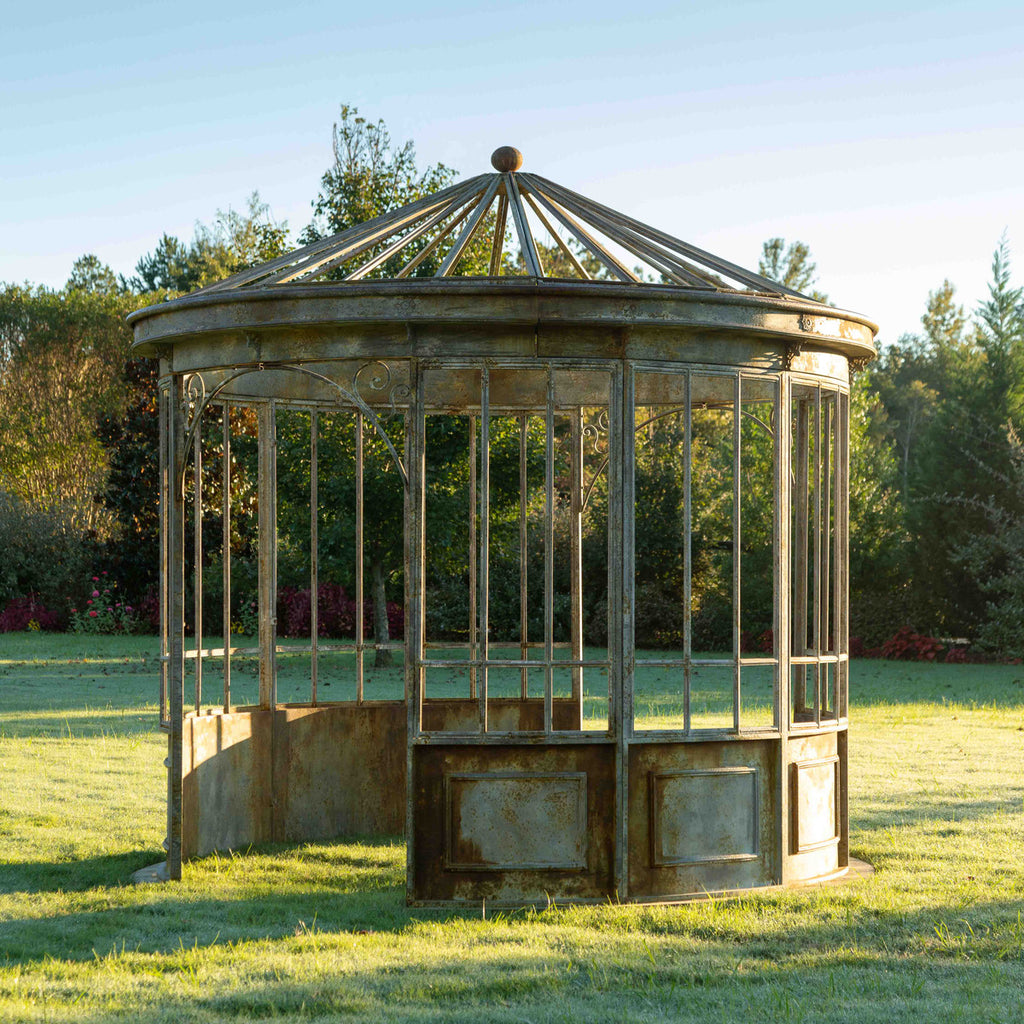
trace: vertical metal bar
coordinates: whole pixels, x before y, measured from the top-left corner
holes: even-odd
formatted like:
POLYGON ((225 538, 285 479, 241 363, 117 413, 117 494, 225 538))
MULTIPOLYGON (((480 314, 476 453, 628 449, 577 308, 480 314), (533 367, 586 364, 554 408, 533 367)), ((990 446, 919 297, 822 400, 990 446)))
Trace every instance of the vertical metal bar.
POLYGON ((849 595, 850 562, 849 555, 849 491, 850 469, 850 401, 848 395, 844 394, 840 397, 842 411, 840 457, 841 476, 839 495, 839 515, 842 533, 838 539, 837 555, 841 568, 839 590, 840 653, 847 657, 843 664, 842 682, 837 715, 844 718, 848 716, 849 657, 849 620, 850 616, 849 595))
MULTIPOLYGON (((792 500, 794 512, 792 610, 792 653, 801 657, 807 655, 808 645, 809 474, 809 402, 803 398, 798 398, 785 413, 789 418, 793 406, 796 410, 796 429, 792 449, 796 459, 792 500)), ((792 668, 793 696, 791 711, 794 717, 806 710, 807 666, 801 665, 792 668)))
POLYGON ((183 718, 184 662, 184 523, 185 518, 184 481, 186 457, 186 429, 183 405, 184 396, 180 375, 172 378, 168 420, 169 432, 168 457, 169 464, 168 510, 167 585, 169 641, 169 715, 167 868, 170 879, 180 880, 182 863, 183 718))
POLYGON ((195 709, 197 713, 201 710, 203 661, 202 654, 203 626, 203 583, 202 560, 203 556, 202 525, 203 518, 202 505, 202 414, 196 411, 199 422, 194 436, 193 453, 194 486, 193 503, 193 566, 194 584, 193 607, 193 628, 195 647, 194 674, 195 692, 195 709))
POLYGON ((318 703, 318 693, 319 565, 318 496, 318 447, 319 417, 318 410, 314 409, 310 411, 310 620, 311 642, 311 699, 314 706, 318 703))
POLYGON ((834 591, 832 577, 832 549, 834 541, 833 524, 833 475, 834 469, 833 450, 834 407, 832 395, 828 395, 823 406, 822 433, 822 489, 823 511, 822 580, 821 635, 822 649, 831 653, 834 648, 830 640, 831 628, 831 602, 834 591))
POLYGON ((470 699, 476 699, 478 670, 476 666, 478 635, 478 547, 477 524, 478 480, 477 417, 470 415, 469 420, 469 615, 469 659, 471 663, 469 671, 470 690, 469 695, 470 699))
MULTIPOLYGON (((849 396, 843 392, 837 398, 840 412, 839 443, 836 462, 839 473, 837 511, 840 528, 837 540, 837 553, 839 576, 839 604, 837 629, 839 633, 838 652, 846 657, 836 665, 839 676, 836 712, 837 719, 848 717, 849 647, 849 606, 848 602, 849 574, 849 396)), ((839 829, 838 861, 841 867, 849 864, 849 794, 848 771, 848 731, 842 729, 837 736, 837 745, 840 762, 838 805, 839 829)))
POLYGON ((822 471, 821 442, 822 433, 821 424, 821 389, 816 384, 815 389, 813 424, 814 448, 814 465, 813 469, 814 491, 813 514, 814 520, 813 543, 814 547, 813 608, 813 647, 816 659, 814 667, 814 711, 816 724, 820 724, 821 716, 821 621, 820 610, 822 594, 821 553, 821 512, 821 475, 822 471))
POLYGON ((683 518, 684 540, 684 595, 683 663, 684 679, 683 689, 684 701, 684 732, 689 734, 692 728, 691 700, 692 652, 692 372, 686 369, 684 383, 684 514, 683 518))
POLYGON ((425 505, 425 394, 424 373, 413 361, 410 366, 410 378, 416 396, 414 406, 408 410, 405 425, 407 480, 404 503, 405 541, 404 550, 405 574, 405 698, 407 703, 406 800, 405 830, 407 851, 407 899, 415 899, 416 830, 415 825, 415 797, 417 789, 416 743, 422 730, 424 630, 425 620, 424 595, 425 505))
POLYGON ((791 595, 791 563, 792 451, 791 381, 788 374, 783 373, 776 386, 774 507, 775 511, 775 578, 773 620, 775 656, 777 660, 774 692, 775 724, 780 734, 777 767, 775 822, 779 863, 775 874, 781 885, 789 880, 790 829, 788 824, 791 820, 788 743, 790 716, 790 658, 792 602, 791 595))
MULTIPOLYGON (((572 659, 578 662, 583 658, 582 500, 583 490, 583 454, 582 409, 576 406, 571 415, 571 475, 570 532, 570 622, 572 659)), ((578 728, 582 730, 584 709, 583 694, 583 667, 575 666, 572 670, 572 696, 578 728)))
POLYGON ((169 465, 173 463, 173 455, 168 448, 172 438, 171 423, 172 400, 168 392, 168 381, 163 378, 165 363, 161 360, 161 378, 159 384, 159 471, 160 493, 159 528, 160 571, 160 597, 159 620, 160 641, 159 710, 161 724, 169 720, 167 709, 168 663, 168 611, 171 604, 168 589, 169 582, 168 563, 169 521, 171 496, 170 492, 174 484, 169 465))
POLYGON ((613 626, 608 633, 615 636, 618 657, 613 660, 616 702, 621 708, 616 736, 615 883, 618 900, 625 902, 629 895, 629 757, 634 718, 633 695, 635 660, 634 616, 635 586, 635 550, 634 527, 635 495, 635 382, 633 365, 628 363, 613 376, 610 400, 609 477, 609 509, 615 509, 614 524, 610 513, 610 529, 614 528, 616 556, 610 563, 613 576, 609 590, 616 594, 613 611, 613 626))
POLYGON ((554 591, 554 376, 550 363, 547 367, 547 380, 545 422, 545 498, 544 635, 545 681, 544 706, 544 731, 550 735, 552 729, 553 671, 553 634, 554 624, 553 613, 554 591))
POLYGON ((362 703, 364 694, 364 664, 365 658, 364 627, 364 510, 363 506, 364 490, 364 438, 362 413, 357 411, 355 415, 355 471, 356 481, 355 512, 355 575, 356 597, 356 697, 357 703, 362 703))
MULTIPOLYGON (((528 562, 527 495, 528 486, 527 469, 527 435, 528 415, 524 413, 519 416, 520 435, 519 440, 519 521, 520 647, 520 660, 527 661, 529 657, 528 637, 529 627, 528 604, 528 562)), ((523 667, 521 671, 521 699, 525 701, 528 697, 528 688, 529 668, 523 667)))
POLYGON ((741 409, 742 395, 742 376, 737 372, 734 382, 733 405, 733 489, 732 542, 733 634, 733 728, 738 733, 740 728, 741 680, 741 577, 741 459, 742 425, 741 409))
POLYGON ((260 657, 259 702, 261 707, 271 708, 276 705, 276 534, 276 404, 272 401, 259 404, 257 415, 258 421, 258 518, 259 637, 260 657))
POLYGON ((479 731, 486 734, 488 726, 488 671, 489 649, 489 518, 490 479, 489 422, 490 415, 489 400, 489 370, 485 365, 481 371, 481 423, 480 500, 480 543, 479 576, 480 648, 482 667, 479 679, 479 731))
POLYGON ((231 508, 231 459, 230 404, 225 401, 222 406, 222 608, 224 653, 223 668, 223 709, 226 714, 230 711, 231 677, 231 508))

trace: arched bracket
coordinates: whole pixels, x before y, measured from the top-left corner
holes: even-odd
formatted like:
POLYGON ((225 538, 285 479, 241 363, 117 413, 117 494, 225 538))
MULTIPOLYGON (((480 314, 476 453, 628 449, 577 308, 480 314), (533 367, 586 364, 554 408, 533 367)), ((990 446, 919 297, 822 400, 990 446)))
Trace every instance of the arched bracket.
MULTIPOLYGON (((353 376, 353 385, 350 391, 325 375, 301 366, 283 363, 260 362, 257 366, 238 369, 229 374, 207 395, 205 381, 200 373, 189 373, 183 377, 184 399, 183 403, 188 427, 184 450, 189 451, 199 427, 202 414, 209 405, 216 400, 229 384, 246 375, 272 369, 302 374, 333 388, 341 401, 358 409, 373 426, 388 449, 400 474, 404 487, 409 487, 406 467, 385 430, 382 420, 358 393, 358 378, 367 367, 376 365, 384 368, 385 374, 373 376, 367 384, 372 391, 384 391, 392 379, 392 369, 380 360, 373 360, 362 365, 353 376)), ((394 386, 391 391, 388 418, 396 413, 398 399, 412 394, 407 386, 394 386)), ((184 492, 186 471, 183 465, 178 482, 180 489, 184 492)))

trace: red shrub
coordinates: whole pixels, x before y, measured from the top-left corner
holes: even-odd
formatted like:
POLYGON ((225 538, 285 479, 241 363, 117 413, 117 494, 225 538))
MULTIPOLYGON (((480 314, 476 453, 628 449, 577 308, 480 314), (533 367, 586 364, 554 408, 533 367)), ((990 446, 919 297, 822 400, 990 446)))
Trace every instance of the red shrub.
POLYGON ((927 661, 935 661, 939 655, 945 650, 945 646, 938 639, 913 632, 910 627, 902 627, 888 640, 882 645, 881 652, 883 657, 890 660, 927 661))
POLYGON ((14 632, 27 631, 31 628, 47 631, 61 631, 66 624, 59 613, 45 607, 38 599, 36 595, 31 594, 11 599, 0 616, 0 632, 14 632))

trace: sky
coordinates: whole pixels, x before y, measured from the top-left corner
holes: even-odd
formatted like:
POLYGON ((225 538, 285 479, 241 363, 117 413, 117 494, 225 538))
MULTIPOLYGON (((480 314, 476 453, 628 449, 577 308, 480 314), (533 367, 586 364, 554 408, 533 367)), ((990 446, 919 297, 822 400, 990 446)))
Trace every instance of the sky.
POLYGON ((929 292, 949 278, 970 312, 985 296, 993 251, 1006 231, 1018 284, 1024 281, 1024 4, 1017 2, 930 3, 864 0, 859 4, 760 2, 526 3, 276 3, 107 1, 96 5, 57 1, 8 7, 0 40, 0 281, 62 286, 76 257, 90 252, 126 276, 165 232, 186 239, 221 210, 242 209, 254 189, 296 237, 308 221, 321 176, 331 163, 331 130, 342 102, 386 123, 395 143, 414 140, 420 167, 441 162, 467 176, 490 170, 489 155, 499 144, 519 147, 529 169, 753 270, 765 238, 807 242, 818 268, 818 285, 836 305, 867 315, 879 324, 881 343, 918 330, 929 292))

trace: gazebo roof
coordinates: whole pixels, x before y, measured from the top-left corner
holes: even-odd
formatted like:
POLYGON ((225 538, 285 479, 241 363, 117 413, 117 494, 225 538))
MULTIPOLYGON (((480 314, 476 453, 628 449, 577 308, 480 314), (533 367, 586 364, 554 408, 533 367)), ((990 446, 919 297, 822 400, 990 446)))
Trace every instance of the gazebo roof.
POLYGON ((524 273, 515 276, 543 280, 568 280, 545 267, 544 254, 556 247, 578 281, 595 279, 584 263, 603 281, 639 285, 659 284, 700 292, 756 293, 814 301, 807 296, 576 193, 541 176, 520 171, 522 157, 518 150, 505 146, 495 151, 491 160, 496 172, 478 175, 345 230, 198 290, 192 296, 328 281, 332 283, 359 281, 371 275, 380 280, 380 268, 400 264, 395 280, 413 276, 430 255, 443 253, 433 276, 441 278, 457 275, 472 243, 489 239, 490 262, 488 278, 502 277, 509 265, 503 257, 509 220, 518 241, 524 273), (551 245, 538 245, 537 228, 549 235, 551 245))

